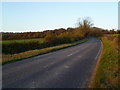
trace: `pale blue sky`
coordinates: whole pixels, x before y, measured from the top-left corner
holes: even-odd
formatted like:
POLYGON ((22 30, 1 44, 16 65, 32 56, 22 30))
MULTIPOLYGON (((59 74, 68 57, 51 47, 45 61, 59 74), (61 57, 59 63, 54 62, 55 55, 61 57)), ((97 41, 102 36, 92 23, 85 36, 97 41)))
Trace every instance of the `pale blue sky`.
POLYGON ((75 27, 76 21, 77 23, 78 18, 87 17, 87 16, 92 18, 95 27, 96 26, 102 28, 109 29, 118 28, 118 3, 116 2, 6 2, 2 3, 2 12, 3 18, 2 16, 3 23, 2 21, 3 31, 6 32, 17 32, 36 31, 49 30, 59 28, 75 27))

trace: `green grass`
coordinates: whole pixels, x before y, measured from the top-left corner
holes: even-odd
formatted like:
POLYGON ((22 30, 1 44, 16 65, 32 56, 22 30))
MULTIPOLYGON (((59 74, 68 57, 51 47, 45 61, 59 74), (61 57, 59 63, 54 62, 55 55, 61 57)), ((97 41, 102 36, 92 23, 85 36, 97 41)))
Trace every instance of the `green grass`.
POLYGON ((65 44, 55 46, 41 49, 32 50, 20 53, 16 54, 3 54, 2 57, 2 62, 0 63, 4 64, 13 62, 21 60, 35 56, 39 55, 43 55, 43 54, 58 50, 69 47, 82 43, 88 40, 89 39, 84 39, 82 40, 81 40, 77 42, 65 44))
POLYGON ((118 72, 118 52, 120 51, 117 51, 118 45, 117 40, 116 42, 117 38, 116 37, 112 40, 107 39, 107 37, 102 37, 103 47, 103 49, 101 59, 99 65, 96 67, 98 67, 96 73, 96 75, 95 75, 93 83, 91 87, 94 88, 118 88, 118 82, 119 84, 118 80, 118 76, 120 79, 120 74, 118 72))
POLYGON ((42 38, 38 38, 34 39, 28 39, 16 40, 6 40, 0 41, 0 43, 6 44, 15 43, 20 43, 29 42, 36 41, 43 42, 45 40, 42 38))
POLYGON ((120 35, 120 34, 103 34, 106 36, 116 36, 120 35))

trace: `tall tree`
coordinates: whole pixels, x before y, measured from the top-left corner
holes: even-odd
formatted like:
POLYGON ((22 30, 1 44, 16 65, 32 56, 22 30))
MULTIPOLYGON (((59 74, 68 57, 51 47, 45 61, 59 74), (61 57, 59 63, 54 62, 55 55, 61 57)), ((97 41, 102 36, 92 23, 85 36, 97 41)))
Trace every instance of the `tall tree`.
POLYGON ((80 18, 79 18, 77 23, 78 25, 78 29, 82 30, 85 34, 85 37, 87 37, 89 33, 91 28, 93 25, 92 21, 90 17, 87 17, 82 19, 80 18))

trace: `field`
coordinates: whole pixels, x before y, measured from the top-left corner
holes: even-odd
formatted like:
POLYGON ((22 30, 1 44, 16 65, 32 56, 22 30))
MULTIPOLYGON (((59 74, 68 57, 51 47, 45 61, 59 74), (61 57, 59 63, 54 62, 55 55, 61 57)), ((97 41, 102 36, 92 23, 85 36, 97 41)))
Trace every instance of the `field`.
POLYGON ((6 44, 15 43, 20 43, 31 42, 35 41, 42 42, 45 40, 42 38, 38 38, 34 39, 27 39, 15 40, 6 40, 0 41, 0 43, 6 44))
POLYGON ((120 47, 120 35, 118 39, 118 35, 109 35, 111 36, 107 35, 109 36, 105 36, 101 38, 101 39, 103 43, 103 49, 101 58, 97 69, 96 74, 95 76, 91 87, 94 88, 116 88, 120 87, 120 83, 118 79, 120 78, 120 74, 118 70, 119 67, 118 66, 120 50, 119 45, 120 47))
POLYGON ((88 40, 89 39, 85 39, 81 40, 77 42, 65 44, 63 44, 51 47, 41 49, 31 50, 24 52, 23 52, 16 54, 2 54, 2 62, 0 62, 0 63, 5 64, 7 63, 16 61, 31 57, 44 54, 49 52, 54 51, 68 47, 82 43, 88 40))

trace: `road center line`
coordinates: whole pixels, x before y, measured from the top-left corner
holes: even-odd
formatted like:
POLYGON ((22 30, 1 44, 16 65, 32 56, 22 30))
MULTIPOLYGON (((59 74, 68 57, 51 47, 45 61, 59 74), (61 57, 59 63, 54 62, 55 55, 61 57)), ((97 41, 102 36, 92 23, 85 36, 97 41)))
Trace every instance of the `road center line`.
MULTIPOLYGON (((66 56, 70 56, 80 51, 77 51, 68 55, 66 56)), ((86 47, 82 48, 82 50, 88 47, 89 46, 84 46, 86 47)))
POLYGON ((74 53, 67 55, 68 56, 74 55, 72 54, 74 53))

